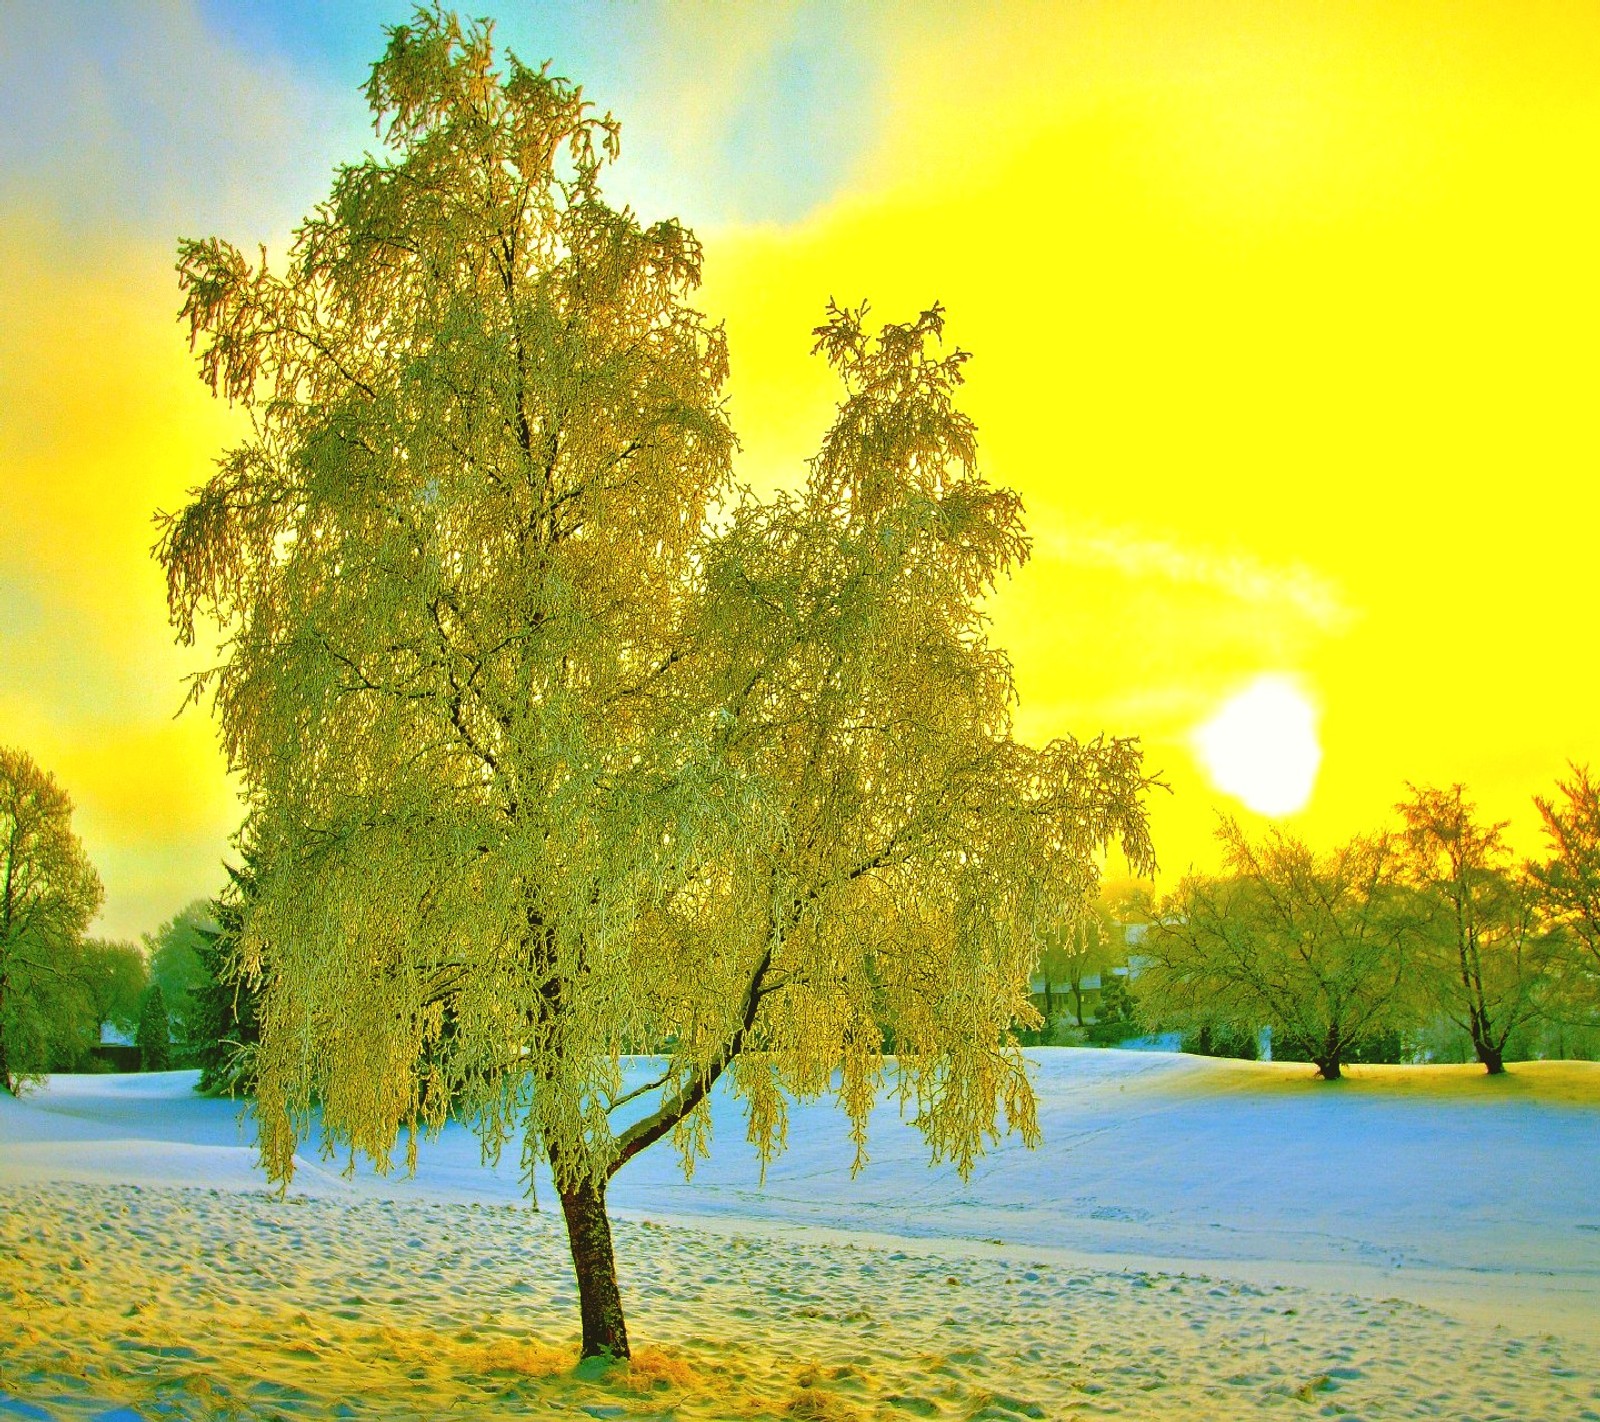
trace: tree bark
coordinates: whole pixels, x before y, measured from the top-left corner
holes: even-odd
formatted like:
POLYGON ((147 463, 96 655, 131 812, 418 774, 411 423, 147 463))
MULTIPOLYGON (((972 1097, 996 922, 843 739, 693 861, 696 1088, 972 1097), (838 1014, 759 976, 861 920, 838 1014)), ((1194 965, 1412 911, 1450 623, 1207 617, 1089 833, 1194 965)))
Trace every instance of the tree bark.
POLYGON ((1470 1032, 1475 1053, 1489 1075, 1502 1074, 1504 1070, 1503 1045, 1496 1047, 1491 1040, 1488 1013, 1475 1005, 1469 1015, 1470 1032))
POLYGON ((3 1011, 7 984, 5 977, 0 976, 0 1087, 9 1094, 16 1096, 16 1090, 9 1065, 9 1058, 5 1036, 3 1011))
POLYGON ((1322 1052, 1315 1060, 1320 1076, 1327 1081, 1337 1080, 1341 1078, 1341 1060, 1345 1044, 1337 1027, 1330 1026, 1325 1035, 1322 1052))
POLYGON ((1330 1024, 1325 1033, 1321 1054, 1313 1058, 1321 1077, 1327 1081, 1337 1080, 1341 1078, 1341 1061, 1344 1050, 1348 1044, 1343 1032, 1338 1024, 1330 1024))
POLYGON ((566 1189, 558 1187, 579 1294, 582 1331, 581 1357, 628 1358, 630 1353, 605 1202, 605 1185, 585 1175, 566 1189))
MULTIPOLYGON (((769 944, 746 986, 741 1022, 719 1059, 690 1079, 655 1112, 632 1124, 616 1138, 616 1151, 606 1175, 598 1180, 585 1171, 568 1181, 563 1152, 547 1141, 548 1156, 563 1209, 579 1296, 582 1331, 581 1357, 631 1357, 604 1198, 609 1178, 631 1158, 667 1133, 705 1098, 729 1063, 737 1056, 756 1017, 773 954, 769 944)), ((558 1004, 559 992, 546 994, 547 1010, 553 1014, 558 1004)))

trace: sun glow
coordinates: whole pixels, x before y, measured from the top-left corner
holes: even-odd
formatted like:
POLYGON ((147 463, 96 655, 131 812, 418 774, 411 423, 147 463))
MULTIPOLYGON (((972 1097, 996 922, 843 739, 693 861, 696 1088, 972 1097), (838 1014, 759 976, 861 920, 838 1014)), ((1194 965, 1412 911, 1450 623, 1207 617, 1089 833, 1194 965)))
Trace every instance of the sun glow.
POLYGON ((1223 703, 1218 712, 1194 731, 1194 746, 1212 784, 1258 813, 1274 817, 1292 814, 1305 806, 1313 789, 1323 753, 1316 733, 1316 712, 1307 697, 1286 677, 1265 674, 1223 703))

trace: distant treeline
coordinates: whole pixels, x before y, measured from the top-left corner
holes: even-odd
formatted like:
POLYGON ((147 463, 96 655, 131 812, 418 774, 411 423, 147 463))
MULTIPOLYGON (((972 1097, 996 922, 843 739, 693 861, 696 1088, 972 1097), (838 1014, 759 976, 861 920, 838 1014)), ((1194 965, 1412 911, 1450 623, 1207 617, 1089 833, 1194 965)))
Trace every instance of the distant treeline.
POLYGON ((1230 819, 1219 827, 1226 865, 1221 876, 1190 876, 1154 908, 1134 961, 1139 1020, 1149 1029, 1180 1030, 1188 1047, 1219 1054, 1254 1055, 1259 1029, 1270 1026, 1273 1057, 1310 1061, 1330 1080, 1350 1061, 1475 1059, 1496 1074, 1508 1059, 1533 1056, 1593 1056, 1600 1043, 1600 790, 1586 768, 1575 767, 1553 797, 1535 799, 1550 842, 1546 858, 1518 861, 1504 841, 1505 823, 1484 823, 1462 788, 1411 787, 1394 827, 1350 840, 1323 854, 1279 830, 1253 841, 1230 819))
POLYGON ((206 1088, 224 1087, 249 1070, 249 1045, 254 1035, 254 1002, 233 961, 248 874, 236 872, 220 901, 196 900, 138 943, 86 937, 86 928, 104 902, 103 885, 71 825, 72 801, 54 777, 20 749, 0 747, 0 1087, 9 1090, 46 1073, 201 1067, 206 1088))
MULTIPOLYGON (((1185 1051, 1254 1058, 1268 1041, 1274 1058, 1312 1062, 1329 1079, 1353 1061, 1478 1061, 1494 1074, 1510 1059, 1600 1056, 1600 788, 1585 767, 1575 767, 1550 798, 1535 798, 1549 841, 1544 858, 1518 861, 1504 841, 1505 823, 1484 823, 1462 787, 1412 787, 1393 826, 1322 852, 1275 828, 1254 841, 1231 819, 1220 824, 1224 872, 1186 877, 1158 903, 1138 884, 1110 889, 1073 922, 1047 934, 1032 985, 1040 1019, 1017 1025, 1022 1043, 1112 1043, 1144 1033, 1176 1032, 1185 1051)), ((102 898, 99 882, 69 827, 70 804, 55 782, 18 751, 0 751, 10 879, 20 887, 0 910, 0 1076, 7 1083, 52 1071, 200 1068, 203 1091, 253 1089, 258 989, 238 954, 256 880, 252 853, 217 900, 196 900, 138 944, 86 938, 81 930, 102 898)))

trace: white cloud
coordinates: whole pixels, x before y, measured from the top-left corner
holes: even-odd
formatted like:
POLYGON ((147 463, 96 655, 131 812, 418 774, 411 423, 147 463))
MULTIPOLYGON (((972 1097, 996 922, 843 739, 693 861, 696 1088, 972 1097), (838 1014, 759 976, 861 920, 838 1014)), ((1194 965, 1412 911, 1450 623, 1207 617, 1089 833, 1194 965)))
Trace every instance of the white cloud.
POLYGON ((1345 630, 1355 618, 1336 581, 1299 563, 1272 564, 1247 553, 1191 547, 1122 530, 1089 528, 1073 533, 1050 535, 1040 540, 1035 553, 1066 565, 1115 571, 1127 577, 1211 590, 1241 602, 1288 612, 1321 631, 1332 634, 1345 630))
POLYGON ((217 40, 191 5, 109 3, 90 6, 48 4, 7 7, 0 23, 0 125, 8 134, 6 158, 0 165, 0 205, 46 222, 68 238, 116 239, 130 232, 174 242, 178 236, 220 232, 246 242, 255 236, 280 241, 327 186, 333 163, 363 143, 364 110, 360 97, 326 91, 269 57, 247 54, 217 40))

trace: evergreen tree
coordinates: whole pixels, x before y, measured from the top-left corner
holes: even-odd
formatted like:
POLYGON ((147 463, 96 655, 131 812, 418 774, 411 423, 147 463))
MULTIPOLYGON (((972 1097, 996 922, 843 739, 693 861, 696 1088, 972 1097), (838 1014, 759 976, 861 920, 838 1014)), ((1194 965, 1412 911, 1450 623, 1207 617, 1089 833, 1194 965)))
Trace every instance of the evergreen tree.
POLYGON ((170 1036, 171 1028, 163 992, 159 983, 152 983, 145 991, 142 999, 135 1040, 140 1052, 141 1070, 148 1072, 169 1070, 171 1062, 170 1036))
POLYGON ((1098 1045, 1111 1045, 1135 1035, 1138 1029, 1136 1003, 1126 974, 1107 974, 1102 981, 1102 988, 1096 1007, 1095 1019, 1088 1029, 1088 1041, 1098 1045))
POLYGON ((253 853, 246 851, 242 867, 228 866, 229 888, 209 905, 210 926, 202 929, 194 950, 205 977, 192 992, 190 1050, 192 1062, 201 1069, 197 1090, 207 1094, 253 1094, 255 1087, 255 1052, 259 1039, 259 984, 242 969, 241 947, 244 921, 253 895, 256 872, 253 853))

